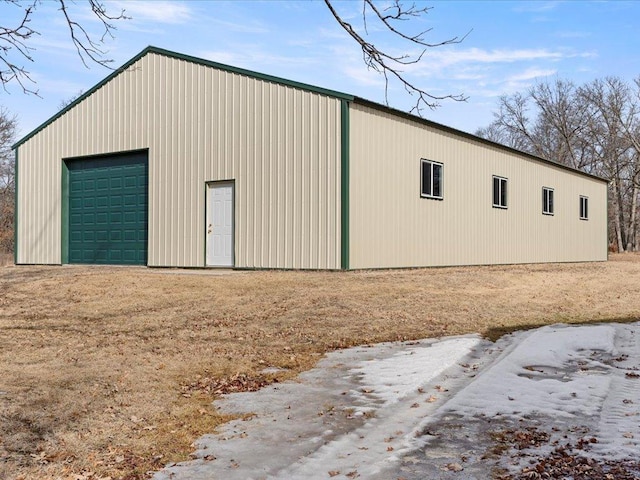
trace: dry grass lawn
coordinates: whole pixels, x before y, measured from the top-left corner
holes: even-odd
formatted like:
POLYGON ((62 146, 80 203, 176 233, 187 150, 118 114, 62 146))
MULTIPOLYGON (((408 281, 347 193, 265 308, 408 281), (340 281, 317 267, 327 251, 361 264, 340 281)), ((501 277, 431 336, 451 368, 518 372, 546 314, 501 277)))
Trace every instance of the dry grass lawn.
POLYGON ((13 254, 10 254, 4 253, 0 251, 0 267, 3 267, 8 265, 13 264, 14 257, 13 254))
POLYGON ((0 267, 0 478, 141 479, 170 462, 188 459, 192 441, 228 419, 219 417, 210 404, 218 391, 257 387, 267 382, 289 378, 313 365, 325 351, 359 344, 479 332, 493 339, 510 330, 558 322, 640 321, 640 254, 613 255, 607 263, 507 266, 348 272, 246 272, 222 276, 187 271, 104 267, 0 267), (269 365, 286 369, 275 378, 259 373, 269 365))

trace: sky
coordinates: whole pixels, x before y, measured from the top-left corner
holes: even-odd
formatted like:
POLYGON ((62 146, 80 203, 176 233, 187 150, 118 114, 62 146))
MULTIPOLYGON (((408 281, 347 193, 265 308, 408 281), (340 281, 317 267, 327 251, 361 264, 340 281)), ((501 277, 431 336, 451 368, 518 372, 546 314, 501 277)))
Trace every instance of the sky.
MULTIPOLYGON (((640 30, 636 27, 640 12, 640 1, 424 1, 417 0, 417 7, 432 7, 425 16, 402 23, 402 27, 413 34, 429 29, 424 39, 435 44, 454 37, 465 38, 461 43, 427 49, 421 63, 405 68, 410 80, 434 95, 462 94, 468 98, 464 103, 444 99, 438 109, 424 111, 425 118, 471 133, 491 122, 500 96, 525 91, 538 81, 552 81, 559 78, 581 84, 607 76, 617 76, 629 82, 640 75, 640 30)), ((104 0, 109 13, 118 14, 122 8, 129 19, 115 22, 114 38, 105 38, 104 49, 114 68, 120 66, 150 45, 226 64, 351 94, 381 103, 386 102, 384 77, 364 65, 360 48, 340 27, 322 1, 267 0, 205 1, 152 0, 148 1, 104 0)), ((82 62, 69 38, 68 30, 58 4, 49 0, 38 5, 30 26, 40 34, 28 41, 33 63, 13 54, 9 59, 26 67, 35 83, 28 86, 38 92, 38 96, 25 94, 15 82, 0 91, 0 105, 19 118, 19 136, 25 135, 56 113, 64 102, 89 89, 111 73, 110 69, 88 62, 88 69, 82 62)), ((414 53, 419 51, 384 34, 379 25, 369 20, 367 38, 393 54, 414 53)), ((98 40, 102 34, 84 1, 68 2, 70 13, 98 40)), ((362 28, 362 2, 358 0, 341 0, 333 2, 340 14, 357 28, 362 28)), ((415 100, 398 84, 391 83, 388 90, 389 106, 408 111, 415 100)), ((0 27, 15 24, 21 11, 20 5, 0 1, 0 27)), ((379 1, 383 7, 391 2, 379 1)))

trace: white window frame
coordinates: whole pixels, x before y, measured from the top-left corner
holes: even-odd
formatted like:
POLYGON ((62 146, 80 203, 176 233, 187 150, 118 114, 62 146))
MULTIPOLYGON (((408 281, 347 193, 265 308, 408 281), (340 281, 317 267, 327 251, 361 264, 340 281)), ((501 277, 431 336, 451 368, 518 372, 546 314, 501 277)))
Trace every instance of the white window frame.
POLYGON ((590 199, 586 196, 582 196, 581 194, 580 199, 580 211, 579 209, 580 216, 580 220, 587 220, 589 219, 588 212, 588 200, 590 199))
POLYGON ((432 199, 443 200, 443 189, 444 167, 443 163, 425 159, 421 159, 420 178, 420 196, 423 198, 428 198, 432 199), (423 183, 424 176, 423 171, 424 168, 430 168, 430 173, 431 183, 428 187, 428 190, 425 190, 425 186, 423 183), (438 185, 439 195, 433 195, 434 187, 436 184, 434 173, 434 167, 438 167, 440 170, 440 174, 438 180, 438 185))
POLYGON ((542 187, 542 214, 547 215, 554 216, 554 189, 549 187, 542 187))
POLYGON ((508 209, 508 178, 494 175, 492 177, 492 206, 495 208, 504 209, 508 209), (495 183, 497 179, 499 182, 498 199, 498 203, 495 202, 495 183))

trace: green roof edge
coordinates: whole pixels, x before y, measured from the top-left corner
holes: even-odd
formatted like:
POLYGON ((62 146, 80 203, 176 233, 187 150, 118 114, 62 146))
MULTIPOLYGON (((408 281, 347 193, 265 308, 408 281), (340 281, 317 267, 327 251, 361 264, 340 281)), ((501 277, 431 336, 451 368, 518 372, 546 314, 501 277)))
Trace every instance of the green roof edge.
POLYGON ((114 71, 104 79, 84 93, 68 105, 33 130, 15 143, 12 147, 14 149, 20 146, 92 94, 147 54, 153 53, 190 62, 193 63, 247 76, 258 79, 287 86, 344 100, 353 100, 354 96, 349 94, 286 79, 224 64, 152 46, 148 46, 138 54, 114 71))

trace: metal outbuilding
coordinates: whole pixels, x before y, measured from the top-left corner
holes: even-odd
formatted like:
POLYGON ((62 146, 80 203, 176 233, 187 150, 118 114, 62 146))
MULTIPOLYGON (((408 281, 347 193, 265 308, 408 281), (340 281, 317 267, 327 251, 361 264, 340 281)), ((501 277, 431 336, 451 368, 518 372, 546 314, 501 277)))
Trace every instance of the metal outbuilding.
POLYGON ((607 260, 607 182, 600 178, 354 96, 257 73, 153 47, 149 47, 16 144, 16 264, 138 264, 152 266, 316 269, 346 269, 552 262, 599 261, 607 260))

